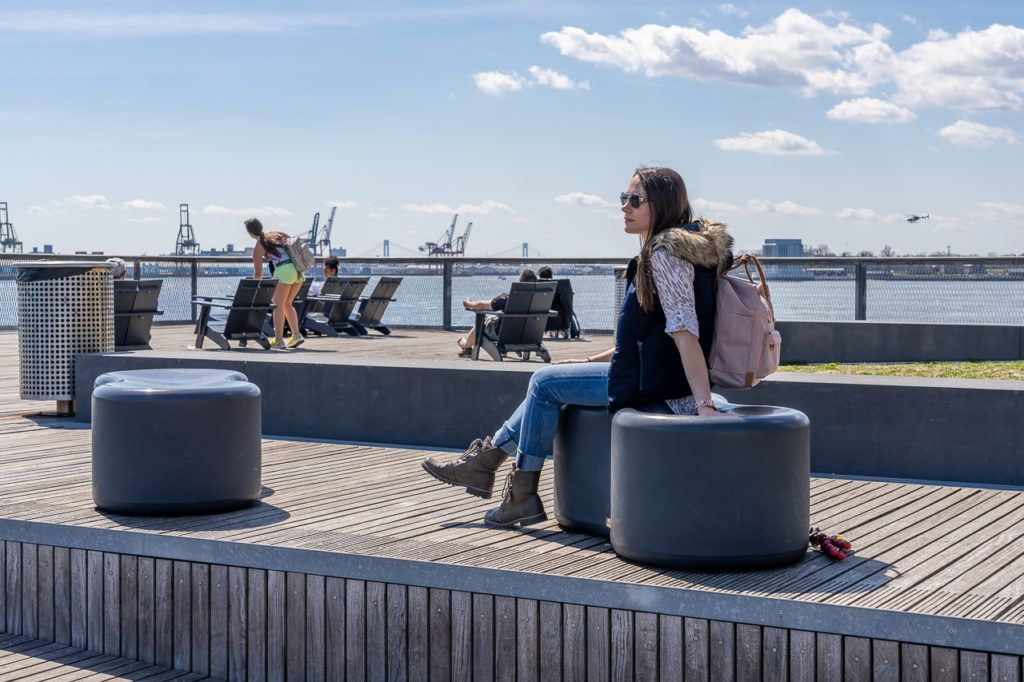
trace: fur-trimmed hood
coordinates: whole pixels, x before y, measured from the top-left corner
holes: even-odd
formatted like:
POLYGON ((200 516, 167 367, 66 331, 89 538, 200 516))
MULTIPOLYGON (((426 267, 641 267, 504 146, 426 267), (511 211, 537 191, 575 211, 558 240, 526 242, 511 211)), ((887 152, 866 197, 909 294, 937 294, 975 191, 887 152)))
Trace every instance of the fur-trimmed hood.
POLYGON ((651 246, 652 250, 664 250, 693 264, 718 269, 727 267, 732 258, 733 237, 728 233, 725 224, 709 220, 703 217, 697 219, 700 229, 696 232, 677 227, 670 228, 661 232, 654 237, 651 246))

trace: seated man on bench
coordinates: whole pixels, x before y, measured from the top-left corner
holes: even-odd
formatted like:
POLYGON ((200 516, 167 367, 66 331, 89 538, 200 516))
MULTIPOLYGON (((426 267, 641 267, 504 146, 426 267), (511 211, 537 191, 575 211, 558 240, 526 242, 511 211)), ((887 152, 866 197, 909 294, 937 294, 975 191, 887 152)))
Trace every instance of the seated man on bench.
MULTIPOLYGON (((504 311, 508 298, 508 292, 503 292, 493 299, 487 300, 479 300, 465 299, 463 303, 466 310, 476 312, 504 311)), ((470 357, 475 341, 475 327, 464 337, 460 337, 457 342, 460 349, 459 357, 470 357)), ((519 276, 518 282, 537 282, 537 277, 531 268, 525 268, 519 276)), ((493 333, 497 320, 490 319, 485 327, 485 333, 493 333)))
POLYGON ((312 297, 319 296, 325 283, 328 278, 338 276, 339 259, 335 256, 328 256, 323 263, 323 269, 324 279, 315 280, 311 285, 308 296, 312 297))

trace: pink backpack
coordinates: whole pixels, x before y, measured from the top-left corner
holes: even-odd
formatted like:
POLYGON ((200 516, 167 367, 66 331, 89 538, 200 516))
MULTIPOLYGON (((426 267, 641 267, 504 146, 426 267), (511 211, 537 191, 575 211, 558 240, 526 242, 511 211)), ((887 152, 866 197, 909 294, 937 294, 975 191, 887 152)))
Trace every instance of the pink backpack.
POLYGON ((780 363, 781 335, 774 329, 775 315, 764 273, 756 257, 745 254, 737 258, 731 270, 743 267, 747 278, 732 276, 727 271, 721 272, 717 281, 717 305, 715 323, 715 334, 708 362, 710 378, 713 384, 725 388, 743 389, 755 386, 760 380, 776 371, 780 363), (752 261, 759 274, 760 282, 755 284, 748 267, 752 261))

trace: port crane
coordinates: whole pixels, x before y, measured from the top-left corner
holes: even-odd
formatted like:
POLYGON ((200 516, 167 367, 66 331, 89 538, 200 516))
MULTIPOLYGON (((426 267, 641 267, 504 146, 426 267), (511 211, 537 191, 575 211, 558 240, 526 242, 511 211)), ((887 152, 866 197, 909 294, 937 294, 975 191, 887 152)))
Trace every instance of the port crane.
POLYGON ((472 221, 468 224, 463 234, 456 238, 454 234, 458 217, 457 213, 453 215, 451 224, 436 242, 428 242, 418 247, 420 251, 426 252, 428 256, 447 257, 464 255, 473 224, 472 221))
POLYGON ((328 219, 322 231, 318 231, 319 211, 314 215, 313 224, 309 233, 308 242, 309 247, 313 253, 317 256, 331 255, 331 235, 333 223, 338 206, 332 206, 328 219))
POLYGON ((0 202, 0 253, 22 253, 23 249, 23 245, 22 241, 18 240, 13 224, 8 221, 8 207, 7 202, 0 202))
POLYGON ((907 223, 915 223, 921 220, 927 219, 931 218, 929 214, 920 215, 914 214, 909 214, 907 218, 907 223))
POLYGON ((179 228, 176 241, 175 255, 184 256, 196 256, 200 254, 200 244, 196 241, 193 228, 190 223, 189 210, 189 206, 187 203, 179 204, 179 228))

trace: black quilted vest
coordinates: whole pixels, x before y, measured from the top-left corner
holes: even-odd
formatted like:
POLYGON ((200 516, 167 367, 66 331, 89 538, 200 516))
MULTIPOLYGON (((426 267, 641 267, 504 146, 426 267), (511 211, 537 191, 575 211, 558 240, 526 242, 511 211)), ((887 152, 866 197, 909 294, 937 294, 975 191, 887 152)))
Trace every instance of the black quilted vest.
MULTIPOLYGON (((640 408, 663 400, 683 398, 692 394, 683 369, 681 359, 673 338, 665 333, 666 320, 658 297, 651 312, 645 312, 639 304, 634 283, 638 258, 634 257, 627 270, 627 290, 618 318, 615 349, 611 362, 608 389, 609 393, 608 410, 613 413, 625 407, 640 408)), ((707 362, 714 335, 716 303, 716 269, 694 264, 695 305, 700 333, 699 342, 707 362)), ((699 231, 698 223, 681 226, 690 231, 699 231)))

